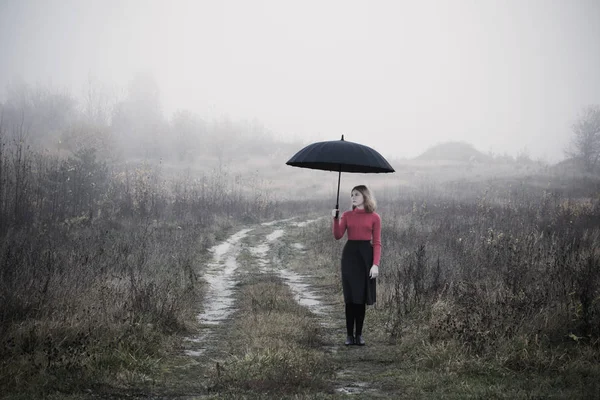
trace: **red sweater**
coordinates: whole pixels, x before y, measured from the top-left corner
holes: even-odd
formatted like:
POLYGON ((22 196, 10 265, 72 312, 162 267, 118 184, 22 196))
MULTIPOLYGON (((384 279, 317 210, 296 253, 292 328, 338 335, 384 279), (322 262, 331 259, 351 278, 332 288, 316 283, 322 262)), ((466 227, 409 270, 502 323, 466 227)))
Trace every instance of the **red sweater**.
POLYGON ((380 217, 376 212, 368 213, 363 209, 354 208, 354 210, 344 212, 340 219, 333 219, 333 232, 335 239, 339 240, 343 237, 346 230, 348 231, 348 240, 372 240, 373 252, 373 264, 379 266, 381 250, 381 221, 380 217))

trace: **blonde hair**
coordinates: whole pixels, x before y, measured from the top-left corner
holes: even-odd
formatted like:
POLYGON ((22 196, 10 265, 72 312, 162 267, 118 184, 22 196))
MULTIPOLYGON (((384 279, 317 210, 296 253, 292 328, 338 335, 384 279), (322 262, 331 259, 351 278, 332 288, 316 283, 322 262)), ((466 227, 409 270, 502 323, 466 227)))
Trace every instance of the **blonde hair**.
MULTIPOLYGON (((376 210, 376 201, 373 195, 369 189, 364 185, 359 185, 354 187, 351 191, 351 194, 355 190, 361 193, 364 199, 364 208, 366 212, 371 213, 376 210)), ((357 208, 353 204, 352 209, 357 208)))

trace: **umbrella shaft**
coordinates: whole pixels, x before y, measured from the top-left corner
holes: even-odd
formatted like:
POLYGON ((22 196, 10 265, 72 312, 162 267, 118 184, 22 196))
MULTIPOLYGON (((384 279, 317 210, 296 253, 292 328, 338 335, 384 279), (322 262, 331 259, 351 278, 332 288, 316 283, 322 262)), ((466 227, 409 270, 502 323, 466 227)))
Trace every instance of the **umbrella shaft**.
MULTIPOLYGON (((338 178, 337 199, 336 197, 336 210, 339 210, 339 195, 340 188, 341 172, 341 165, 340 168, 338 178)), ((336 212, 336 218, 338 218, 339 214, 339 212, 340 211, 336 212)))

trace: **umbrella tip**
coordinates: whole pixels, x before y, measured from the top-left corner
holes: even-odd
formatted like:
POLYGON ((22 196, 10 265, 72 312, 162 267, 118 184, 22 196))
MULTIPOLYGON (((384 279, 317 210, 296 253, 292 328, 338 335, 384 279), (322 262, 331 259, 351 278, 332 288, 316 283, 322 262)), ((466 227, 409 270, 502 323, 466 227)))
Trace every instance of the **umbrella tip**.
POLYGON ((344 141, 344 136, 342 133, 341 138, 341 140, 344 141))

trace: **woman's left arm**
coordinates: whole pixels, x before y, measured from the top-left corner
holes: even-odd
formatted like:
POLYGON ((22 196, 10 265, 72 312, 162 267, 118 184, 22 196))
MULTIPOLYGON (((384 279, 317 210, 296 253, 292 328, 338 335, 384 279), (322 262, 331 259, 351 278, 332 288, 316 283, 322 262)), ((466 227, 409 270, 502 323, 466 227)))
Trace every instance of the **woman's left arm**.
POLYGON ((373 213, 373 236, 372 240, 373 250, 373 264, 378 266, 380 262, 381 250, 381 218, 377 213, 373 213))

